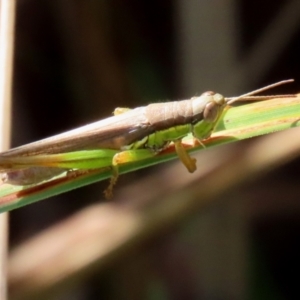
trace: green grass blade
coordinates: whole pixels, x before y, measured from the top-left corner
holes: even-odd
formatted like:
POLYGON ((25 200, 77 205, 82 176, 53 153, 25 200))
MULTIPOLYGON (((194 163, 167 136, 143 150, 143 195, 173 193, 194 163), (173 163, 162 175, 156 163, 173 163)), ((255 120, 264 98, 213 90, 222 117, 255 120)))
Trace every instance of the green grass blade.
MULTIPOLYGON (((193 140, 192 135, 185 138, 184 143, 190 151, 202 150, 227 143, 241 140, 252 137, 270 133, 277 131, 299 126, 300 122, 300 95, 293 97, 286 97, 252 103, 226 109, 219 121, 211 137, 203 142, 205 148, 201 145, 192 148, 193 140)), ((84 175, 80 175, 75 178, 61 177, 38 185, 33 187, 22 189, 22 188, 9 185, 2 185, 0 188, 0 212, 7 211, 27 205, 31 203, 87 185, 110 177, 111 173, 109 168, 97 170, 84 175)), ((145 160, 132 163, 125 164, 120 167, 120 174, 129 172, 173 159, 177 156, 172 146, 161 154, 145 160)))

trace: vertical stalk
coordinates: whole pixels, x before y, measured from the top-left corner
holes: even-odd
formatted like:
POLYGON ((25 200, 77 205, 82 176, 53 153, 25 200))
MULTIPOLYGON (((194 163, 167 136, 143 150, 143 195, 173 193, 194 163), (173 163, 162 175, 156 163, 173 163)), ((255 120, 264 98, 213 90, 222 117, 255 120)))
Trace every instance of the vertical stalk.
MULTIPOLYGON (((7 149, 9 147, 10 135, 10 121, 11 105, 12 83, 13 52, 14 34, 15 12, 15 0, 0 0, 0 129, 1 133, 0 138, 0 151, 7 149)), ((6 265, 7 259, 8 223, 8 213, 4 214, 0 214, 0 299, 4 300, 7 299, 6 265)))

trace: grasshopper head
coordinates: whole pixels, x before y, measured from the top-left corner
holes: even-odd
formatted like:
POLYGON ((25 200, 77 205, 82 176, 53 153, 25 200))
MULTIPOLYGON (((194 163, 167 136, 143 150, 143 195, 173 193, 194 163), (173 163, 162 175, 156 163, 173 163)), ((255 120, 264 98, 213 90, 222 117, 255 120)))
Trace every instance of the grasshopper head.
POLYGON ((219 118, 226 104, 225 98, 220 94, 212 92, 206 92, 195 100, 193 104, 193 110, 195 118, 193 124, 193 133, 194 137, 200 141, 209 137, 219 118), (197 110, 199 114, 195 115, 195 113, 197 110))
POLYGON ((199 97, 195 98, 192 104, 193 112, 193 116, 202 115, 203 120, 207 121, 212 123, 216 121, 219 116, 221 109, 226 103, 225 98, 220 94, 209 91, 204 93, 199 97))

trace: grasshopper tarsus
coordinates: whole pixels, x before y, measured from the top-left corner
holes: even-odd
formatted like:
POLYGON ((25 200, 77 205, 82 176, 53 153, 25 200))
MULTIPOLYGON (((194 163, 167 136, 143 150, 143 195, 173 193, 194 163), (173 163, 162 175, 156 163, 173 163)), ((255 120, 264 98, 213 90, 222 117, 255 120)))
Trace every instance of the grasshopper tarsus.
POLYGON ((118 177, 116 177, 113 175, 110 179, 109 186, 105 189, 103 193, 104 193, 104 195, 105 199, 110 200, 113 196, 113 190, 115 185, 116 185, 118 177))

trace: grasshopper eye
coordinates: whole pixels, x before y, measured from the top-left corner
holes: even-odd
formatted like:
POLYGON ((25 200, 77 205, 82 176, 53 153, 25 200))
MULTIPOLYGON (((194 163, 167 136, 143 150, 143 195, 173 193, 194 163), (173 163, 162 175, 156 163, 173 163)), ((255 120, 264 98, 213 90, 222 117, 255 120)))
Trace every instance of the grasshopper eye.
POLYGON ((204 108, 203 112, 203 116, 204 120, 211 122, 214 122, 219 116, 220 109, 226 102, 225 103, 225 98, 220 94, 216 94, 214 93, 210 96, 212 97, 211 101, 208 102, 204 108))
POLYGON ((219 110, 220 106, 217 103, 213 102, 209 102, 205 107, 203 112, 203 116, 204 120, 211 122, 214 122, 217 118, 219 114, 219 110))

